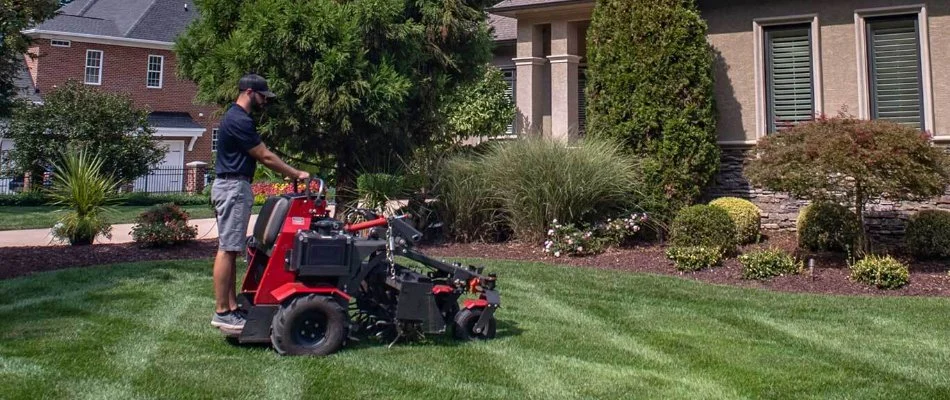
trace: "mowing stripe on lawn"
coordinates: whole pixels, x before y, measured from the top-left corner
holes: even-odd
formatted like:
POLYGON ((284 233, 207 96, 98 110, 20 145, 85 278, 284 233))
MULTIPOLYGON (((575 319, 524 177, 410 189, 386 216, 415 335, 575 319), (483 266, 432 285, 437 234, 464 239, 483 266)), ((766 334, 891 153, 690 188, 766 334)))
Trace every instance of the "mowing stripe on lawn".
POLYGON ((539 399, 605 398, 941 398, 950 392, 950 376, 943 373, 950 357, 950 298, 855 297, 791 294, 705 284, 680 278, 527 263, 476 260, 498 274, 503 307, 498 312, 498 338, 492 341, 465 343, 434 335, 419 343, 400 342, 390 349, 385 342, 363 341, 327 358, 281 357, 267 346, 232 346, 209 323, 213 307, 210 260, 153 262, 56 271, 0 282, 0 398, 316 398, 334 397, 404 399, 432 398, 539 399))

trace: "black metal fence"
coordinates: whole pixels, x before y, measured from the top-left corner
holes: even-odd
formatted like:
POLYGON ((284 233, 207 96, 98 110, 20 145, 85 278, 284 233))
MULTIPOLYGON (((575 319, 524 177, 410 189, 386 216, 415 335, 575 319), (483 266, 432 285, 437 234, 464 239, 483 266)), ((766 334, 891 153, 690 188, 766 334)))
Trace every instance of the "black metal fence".
MULTIPOLYGON (((146 175, 140 177, 134 180, 128 187, 122 189, 134 192, 157 193, 165 193, 170 194, 187 192, 186 180, 187 176, 187 169, 183 168, 159 168, 151 171, 146 175)), ((0 174, 0 194, 16 194, 22 192, 24 185, 24 176, 20 175, 0 174)), ((43 185, 48 186, 52 184, 52 173, 48 172, 44 174, 43 185)), ((207 183, 210 178, 206 175, 197 178, 204 179, 207 183)))
POLYGON ((0 194, 13 194, 18 193, 22 190, 23 182, 23 176, 0 176, 0 194))
POLYGON ((133 182, 132 189, 133 192, 161 193, 181 193, 186 192, 186 169, 182 168, 158 168, 152 170, 146 175, 138 178, 133 182))
MULTIPOLYGON (((16 194, 22 192, 25 184, 25 180, 24 175, 12 175, 8 173, 0 174, 0 194, 16 194)), ((43 174, 42 186, 49 187, 52 185, 53 176, 51 172, 47 172, 43 174)))

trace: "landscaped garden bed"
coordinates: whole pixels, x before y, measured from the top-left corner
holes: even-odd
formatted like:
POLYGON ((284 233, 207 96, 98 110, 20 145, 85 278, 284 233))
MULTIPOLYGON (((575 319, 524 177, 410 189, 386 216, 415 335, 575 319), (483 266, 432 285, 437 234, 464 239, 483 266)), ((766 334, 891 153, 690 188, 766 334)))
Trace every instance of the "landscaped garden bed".
MULTIPOLYGON (((734 258, 725 260, 722 266, 685 273, 677 271, 665 255, 666 245, 656 244, 643 244, 628 248, 611 248, 600 254, 584 257, 556 257, 543 251, 541 247, 521 242, 497 243, 457 243, 423 246, 422 250, 433 256, 446 258, 473 257, 501 260, 535 261, 589 268, 671 275, 712 283, 768 289, 777 291, 856 295, 950 296, 950 277, 947 273, 948 263, 941 261, 924 262, 909 261, 911 275, 909 284, 897 290, 882 290, 850 280, 848 267, 842 254, 817 252, 812 254, 815 261, 814 275, 810 273, 807 266, 803 274, 774 277, 768 280, 744 280, 739 262, 734 258)), ((48 246, 0 248, 0 280, 47 270, 152 260, 207 259, 209 271, 217 246, 216 239, 203 239, 168 248, 144 249, 133 243, 84 246, 48 246)), ((779 248, 790 252, 794 251, 796 244, 794 232, 764 231, 765 240, 757 244, 743 246, 741 250, 747 252, 756 249, 779 248)))

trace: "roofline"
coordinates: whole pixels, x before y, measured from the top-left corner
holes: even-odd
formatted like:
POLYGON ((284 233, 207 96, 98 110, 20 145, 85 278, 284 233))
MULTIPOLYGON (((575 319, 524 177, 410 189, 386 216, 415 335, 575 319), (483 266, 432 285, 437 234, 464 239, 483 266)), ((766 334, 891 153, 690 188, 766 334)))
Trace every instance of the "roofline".
POLYGON ((203 134, 206 130, 206 128, 178 128, 162 127, 152 126, 155 130, 154 135, 156 137, 189 137, 190 139, 188 144, 187 151, 192 151, 195 144, 198 138, 203 136, 203 134))
POLYGON ((44 30, 30 29, 22 32, 27 35, 34 38, 75 40, 75 41, 101 44, 155 49, 168 50, 173 50, 174 42, 169 42, 111 36, 44 30))
POLYGON ((492 7, 485 10, 489 13, 509 17, 515 17, 512 12, 530 9, 537 9, 587 3, 591 3, 595 0, 566 0, 562 1, 553 1, 545 3, 540 3, 516 6, 500 7, 492 7))

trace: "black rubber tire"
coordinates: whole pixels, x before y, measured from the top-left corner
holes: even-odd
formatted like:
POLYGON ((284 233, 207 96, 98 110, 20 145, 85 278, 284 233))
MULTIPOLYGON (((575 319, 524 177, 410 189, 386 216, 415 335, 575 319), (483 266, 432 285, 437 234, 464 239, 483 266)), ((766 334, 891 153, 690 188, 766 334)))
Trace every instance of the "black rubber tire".
POLYGON ((271 334, 271 341, 276 351, 282 355, 300 355, 323 356, 333 353, 340 349, 346 336, 346 314, 343 308, 333 298, 312 294, 304 296, 299 296, 282 306, 274 316, 271 334), (313 326, 314 318, 318 324, 313 326))
POLYGON ((484 332, 477 334, 473 331, 476 323, 482 315, 482 309, 464 309, 456 314, 453 327, 453 333, 455 338, 461 340, 482 340, 495 338, 496 334, 496 321, 494 316, 490 317, 488 325, 484 332))

